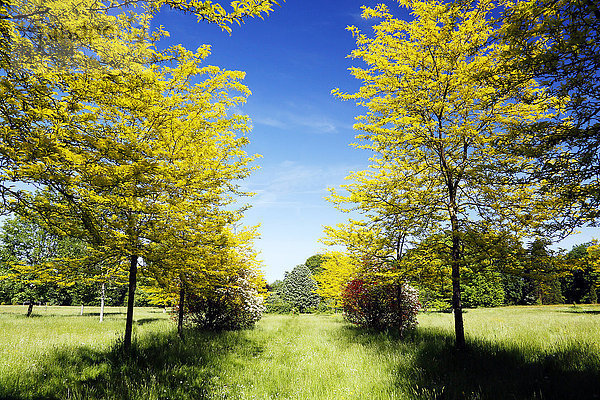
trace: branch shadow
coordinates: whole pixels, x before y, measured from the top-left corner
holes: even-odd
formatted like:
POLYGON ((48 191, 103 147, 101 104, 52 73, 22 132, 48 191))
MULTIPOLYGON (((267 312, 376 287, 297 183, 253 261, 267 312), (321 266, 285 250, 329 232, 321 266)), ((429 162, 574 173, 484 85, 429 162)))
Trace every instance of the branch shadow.
POLYGON ((406 334, 403 339, 394 333, 378 333, 349 326, 344 333, 347 339, 360 342, 375 349, 382 354, 391 350, 390 341, 401 345, 392 347, 401 352, 409 361, 395 369, 395 386, 401 391, 408 394, 408 398, 425 399, 553 399, 567 400, 600 399, 600 355, 593 353, 588 344, 571 344, 553 352, 537 353, 530 349, 525 349, 487 340, 468 340, 466 350, 457 350, 454 346, 454 337, 444 331, 427 328, 418 328, 406 334))
MULTIPOLYGON (((48 316, 74 317, 98 317, 100 316, 100 312, 96 312, 92 311, 88 312, 87 311, 82 314, 78 313, 74 314, 48 314, 48 316)), ((108 312, 104 312, 103 314, 105 317, 112 316, 119 316, 126 315, 126 312, 112 311, 108 312)))
POLYGON ((596 315, 600 315, 600 310, 565 310, 560 312, 563 312, 561 313, 579 314, 596 315))
POLYGON ((149 323, 156 322, 154 321, 164 320, 164 318, 144 318, 133 321, 138 325, 143 325, 149 323))
POLYGON ((19 377, 19 381, 7 388, 0 387, 0 399, 8 400, 108 399, 169 399, 194 400, 211 399, 222 389, 221 378, 225 358, 234 351, 247 354, 249 347, 256 355, 264 351, 262 346, 235 332, 207 332, 190 329, 185 331, 185 340, 181 340, 174 332, 148 335, 133 342, 131 350, 126 356, 122 349, 122 343, 118 342, 104 352, 87 347, 72 347, 57 349, 38 362, 34 370, 26 371, 19 377))

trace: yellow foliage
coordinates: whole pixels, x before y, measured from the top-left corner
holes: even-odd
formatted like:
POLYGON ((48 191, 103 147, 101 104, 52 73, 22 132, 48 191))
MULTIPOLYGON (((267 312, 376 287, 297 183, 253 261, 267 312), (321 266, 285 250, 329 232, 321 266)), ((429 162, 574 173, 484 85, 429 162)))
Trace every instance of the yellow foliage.
MULTIPOLYGON (((195 14, 201 20, 216 24, 227 30, 245 18, 268 14, 278 2, 269 0, 235 0, 228 12, 218 2, 193 0, 100 1, 94 0, 15 0, 3 7, 10 19, 2 19, 3 38, 0 44, 0 102, 3 108, 0 130, 0 177, 11 211, 45 222, 46 227, 62 235, 80 238, 91 246, 90 258, 121 266, 124 257, 128 260, 142 258, 141 272, 153 278, 167 291, 174 285, 169 279, 201 286, 201 280, 221 279, 240 271, 242 262, 248 269, 256 269, 254 257, 245 246, 249 239, 230 233, 228 227, 240 219, 244 208, 235 202, 246 194, 235 184, 251 172, 254 158, 244 151, 250 126, 248 117, 230 111, 245 102, 250 92, 241 82, 245 73, 202 64, 210 51, 209 46, 201 46, 194 53, 177 44, 161 51, 158 41, 169 34, 163 28, 151 29, 153 18, 163 6, 195 14), (10 183, 26 183, 25 189, 15 189, 10 183)), ((112 275, 120 271, 103 271, 112 275)), ((261 280, 253 275, 258 286, 261 280)))
POLYGON ((326 261, 321 265, 322 271, 314 277, 318 284, 318 288, 317 293, 324 298, 332 301, 333 305, 337 307, 341 306, 342 294, 344 289, 348 282, 358 275, 360 271, 360 265, 358 261, 350 255, 339 252, 329 252, 324 255, 326 261))
POLYGON ((336 88, 333 93, 343 100, 354 100, 369 110, 358 118, 354 128, 359 130, 357 147, 373 151, 370 169, 352 173, 340 192, 333 190, 329 200, 343 210, 358 211, 364 218, 336 228, 326 228, 329 243, 358 249, 368 256, 400 259, 410 242, 446 230, 452 231, 456 238, 472 224, 482 222, 496 229, 526 234, 552 216, 560 202, 543 184, 513 185, 515 174, 536 168, 532 160, 504 152, 503 147, 527 139, 512 132, 512 126, 552 118, 565 100, 549 97, 534 80, 512 80, 520 71, 504 71, 502 47, 493 41, 494 28, 491 15, 497 4, 487 0, 471 3, 407 0, 399 3, 411 9, 413 20, 405 21, 395 18, 385 6, 363 7, 363 17, 380 19, 371 37, 354 27, 348 27, 356 39, 357 47, 349 57, 363 61, 367 66, 351 68, 351 73, 363 83, 357 93, 345 93, 336 88))

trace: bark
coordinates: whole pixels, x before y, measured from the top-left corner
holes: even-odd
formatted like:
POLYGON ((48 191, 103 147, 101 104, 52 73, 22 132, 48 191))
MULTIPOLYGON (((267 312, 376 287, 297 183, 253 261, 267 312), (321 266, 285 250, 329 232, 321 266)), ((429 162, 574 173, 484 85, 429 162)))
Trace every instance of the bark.
POLYGON ((105 284, 103 281, 101 289, 101 296, 100 315, 100 321, 98 322, 103 322, 104 311, 105 295, 105 284))
POLYGON ((183 339, 183 325, 184 309, 185 293, 185 289, 182 284, 182 286, 180 290, 179 307, 178 314, 178 336, 183 339))
POLYGON ((461 299, 460 276, 460 267, 462 254, 461 254, 459 230, 458 223, 458 219, 455 212, 451 212, 452 234, 452 250, 451 254, 452 258, 452 306, 454 315, 455 335, 455 344, 456 348, 461 349, 465 348, 465 339, 461 299))
POLYGON ((131 345, 132 336, 134 299, 136 286, 137 272, 137 263, 138 259, 137 255, 130 255, 130 262, 128 296, 127 309, 126 324, 123 345, 124 352, 129 352, 131 345))
POLYGON ((27 312, 26 317, 30 317, 32 315, 33 305, 33 301, 30 301, 29 303, 27 312))

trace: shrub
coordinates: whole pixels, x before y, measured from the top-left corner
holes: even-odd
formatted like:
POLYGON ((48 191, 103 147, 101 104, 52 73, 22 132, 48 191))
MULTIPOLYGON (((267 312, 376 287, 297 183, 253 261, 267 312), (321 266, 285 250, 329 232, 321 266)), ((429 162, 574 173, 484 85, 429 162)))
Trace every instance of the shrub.
POLYGON ((462 297, 462 305, 467 308, 486 307, 496 307, 504 305, 505 301, 505 292, 503 286, 502 276, 500 273, 486 270, 471 274, 466 274, 464 276, 466 283, 461 285, 462 297))
POLYGON ((195 326, 199 328, 213 330, 234 330, 252 327, 261 317, 265 309, 263 302, 263 298, 256 289, 247 280, 240 278, 236 285, 232 285, 218 288, 208 295, 190 295, 187 301, 187 321, 195 326))
POLYGON ((269 313, 287 314, 293 311, 293 309, 291 305, 282 299, 282 298, 278 292, 271 292, 265 300, 266 312, 269 313))
POLYGON ((360 326, 382 330, 390 328, 397 329, 402 332, 417 325, 417 314, 420 308, 417 290, 410 286, 398 280, 386 280, 376 277, 364 278, 354 279, 347 284, 342 297, 342 304, 345 318, 350 322, 360 326))

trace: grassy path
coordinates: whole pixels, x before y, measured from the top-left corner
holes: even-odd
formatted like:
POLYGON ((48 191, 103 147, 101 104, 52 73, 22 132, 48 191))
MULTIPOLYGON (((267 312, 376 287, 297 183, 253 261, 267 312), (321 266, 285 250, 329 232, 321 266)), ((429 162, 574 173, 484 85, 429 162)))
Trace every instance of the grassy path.
POLYGON ((348 336, 353 334, 337 316, 319 316, 302 315, 298 316, 269 316, 265 322, 257 327, 247 339, 252 343, 253 350, 250 355, 244 351, 235 351, 228 354, 223 360, 224 381, 236 382, 235 387, 223 392, 224 397, 246 399, 362 399, 368 393, 371 398, 396 398, 394 386, 394 370, 404 357, 410 357, 410 353, 402 356, 393 351, 385 355, 363 344, 350 341, 348 336))
POLYGON ((41 399, 124 399, 157 400, 178 399, 556 399, 600 399, 600 306, 514 307, 494 309, 468 310, 465 316, 469 347, 464 353, 453 349, 451 314, 421 314, 419 328, 402 339, 390 333, 375 333, 351 327, 336 315, 267 315, 252 330, 218 333, 187 331, 185 343, 176 337, 174 324, 158 309, 136 309, 136 344, 131 357, 123 357, 116 344, 124 323, 123 310, 113 309, 103 324, 99 324, 93 312, 81 317, 77 308, 38 309, 36 318, 24 318, 19 308, 0 306, 0 400, 41 399))

